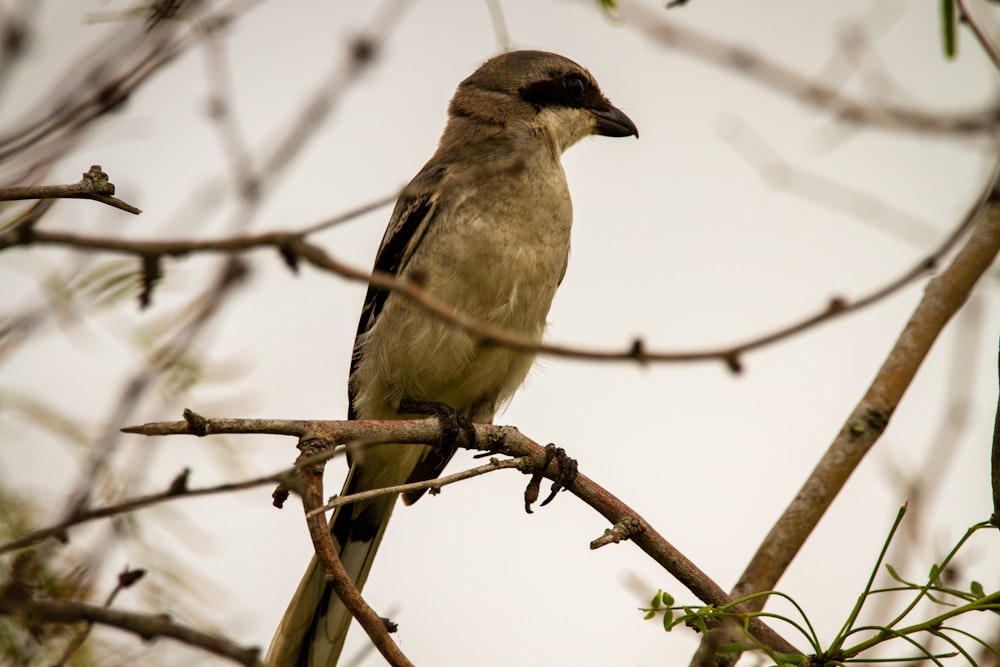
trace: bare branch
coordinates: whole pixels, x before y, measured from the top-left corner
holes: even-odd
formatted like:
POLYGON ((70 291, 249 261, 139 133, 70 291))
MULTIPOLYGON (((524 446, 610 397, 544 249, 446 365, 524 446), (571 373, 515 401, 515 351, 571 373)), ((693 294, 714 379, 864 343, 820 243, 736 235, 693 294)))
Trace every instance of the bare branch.
POLYGON ((334 591, 368 635, 374 645, 388 662, 395 667, 413 667, 410 662, 389 635, 389 628, 363 598, 341 562, 328 524, 323 513, 311 513, 312 509, 322 504, 323 495, 323 465, 303 466, 301 473, 305 481, 303 500, 307 523, 316 554, 334 591))
MULTIPOLYGON (((934 342, 953 315, 964 303, 978 280, 1000 252, 1000 183, 993 181, 984 206, 973 216, 975 225, 971 236, 947 269, 930 281, 921 300, 872 384, 793 501, 762 543, 734 590, 736 597, 773 588, 824 513, 864 456, 879 439, 895 409, 934 342)), ((764 599, 758 598, 756 604, 762 604, 764 599)))
POLYGON ((322 507, 318 507, 307 512, 307 518, 336 508, 343 505, 359 502, 380 496, 395 495, 421 490, 429 490, 433 494, 440 490, 444 486, 499 470, 514 468, 524 471, 530 462, 528 458, 519 458, 507 459, 502 461, 492 457, 487 464, 452 474, 428 480, 375 489, 333 498, 322 507))
POLYGON ((662 11, 644 6, 637 2, 625 0, 621 3, 621 14, 628 24, 655 41, 708 62, 743 73, 753 80, 787 95, 803 103, 834 114, 840 120, 852 123, 861 123, 888 128, 940 134, 974 134, 994 132, 1000 123, 1000 109, 993 107, 978 111, 950 113, 886 105, 873 105, 851 98, 837 90, 818 83, 812 78, 752 51, 695 31, 668 20, 662 11))
POLYGON ((483 345, 497 345, 532 353, 597 361, 676 362, 721 361, 736 373, 742 369, 741 357, 747 353, 793 337, 828 321, 865 308, 890 296, 934 269, 942 257, 947 254, 971 226, 983 202, 978 202, 958 227, 933 251, 895 279, 852 301, 836 296, 820 311, 768 333, 727 347, 683 352, 660 350, 648 350, 641 339, 636 339, 626 348, 618 350, 602 350, 569 345, 539 342, 529 337, 492 327, 465 316, 427 292, 416 283, 380 271, 368 272, 338 260, 304 238, 307 232, 273 232, 211 240, 191 241, 146 241, 82 236, 68 233, 34 230, 30 234, 20 235, 14 230, 0 235, 0 250, 14 245, 35 244, 63 245, 88 250, 99 250, 137 255, 144 258, 177 257, 197 253, 237 253, 264 247, 275 247, 294 269, 302 259, 318 268, 381 288, 398 292, 418 303, 435 315, 465 330, 483 345))
POLYGON ((52 538, 65 542, 68 541, 67 528, 92 521, 135 511, 180 498, 186 498, 234 492, 269 484, 279 483, 294 488, 293 476, 297 469, 291 468, 277 473, 239 482, 227 483, 203 488, 191 489, 186 488, 187 469, 177 477, 165 491, 129 499, 122 502, 91 509, 78 509, 66 518, 52 526, 32 531, 20 537, 0 545, 0 555, 26 548, 52 538))
POLYGON ((260 650, 256 647, 243 647, 224 637, 199 631, 174 621, 167 614, 153 614, 123 611, 81 602, 66 600, 42 600, 29 598, 23 591, 13 591, 9 587, 0 593, 0 615, 21 617, 33 623, 64 623, 86 622, 116 627, 134 634, 147 641, 160 637, 169 637, 248 667, 265 667, 259 656, 260 650))
MULTIPOLYGON (((237 433, 266 433, 290 435, 332 443, 342 443, 354 441, 380 441, 407 444, 411 443, 434 444, 440 440, 440 427, 436 419, 408 420, 305 421, 287 420, 219 419, 200 418, 192 431, 192 420, 155 423, 124 428, 125 432, 151 435, 237 433)), ((719 606, 730 605, 733 600, 724 590, 672 545, 635 511, 582 473, 566 488, 615 525, 628 526, 630 539, 662 566, 701 601, 719 606)), ((476 448, 529 461, 512 467, 530 471, 538 470, 546 461, 546 450, 512 426, 476 425, 476 448)), ((749 632, 763 643, 783 653, 802 654, 799 650, 756 617, 749 621, 749 632)), ((555 481, 559 474, 558 464, 552 462, 544 471, 544 476, 555 481)), ((318 497, 311 507, 318 508, 323 504, 318 497)), ((745 611, 742 607, 736 607, 734 613, 745 611)), ((309 520, 321 515, 317 510, 309 520)))
POLYGON ((1000 71, 1000 50, 987 34, 974 15, 968 8, 967 4, 967 0, 955 0, 956 5, 961 19, 971 30, 987 55, 991 60, 996 68, 1000 71))
MULTIPOLYGON (((132 586, 144 577, 146 571, 141 569, 130 569, 126 567, 119 575, 117 583, 104 602, 104 607, 108 609, 120 592, 132 586)), ((73 638, 67 646, 59 660, 52 667, 61 667, 66 664, 87 638, 92 630, 93 623, 87 622, 73 638)))
POLYGON ((63 185, 15 186, 0 188, 0 201, 6 201, 30 199, 44 199, 67 198, 88 199, 100 202, 136 215, 141 214, 142 210, 114 196, 115 186, 111 183, 107 174, 102 171, 100 165, 94 165, 84 174, 78 183, 63 185))

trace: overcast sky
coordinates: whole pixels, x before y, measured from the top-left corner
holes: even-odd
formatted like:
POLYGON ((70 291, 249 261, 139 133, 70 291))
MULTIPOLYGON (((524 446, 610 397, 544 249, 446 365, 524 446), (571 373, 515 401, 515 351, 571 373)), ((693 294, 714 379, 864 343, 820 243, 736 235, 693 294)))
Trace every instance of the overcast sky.
MULTIPOLYGON (((572 148, 563 158, 576 211, 571 265, 551 312, 550 340, 620 350, 640 335, 651 350, 698 349, 743 341, 815 312, 833 296, 859 297, 901 274, 943 241, 982 191, 998 151, 988 138, 849 126, 740 72, 677 50, 646 36, 647 14, 733 45, 859 98, 948 114, 983 109, 996 99, 998 76, 965 29, 954 62, 943 58, 937 2, 693 1, 668 13, 661 2, 623 1, 619 20, 608 19, 593 2, 500 1, 512 47, 552 50, 585 65, 640 129, 640 140, 591 138, 572 148)), ((629 504, 723 587, 730 589, 757 546, 863 394, 922 293, 922 280, 872 307, 746 357, 739 377, 719 363, 645 366, 543 358, 499 422, 513 424, 538 442, 557 442, 579 461, 580 469, 629 504)), ((487 3, 430 0, 409 5, 387 31, 376 62, 345 88, 300 155, 281 173, 264 176, 266 199, 253 219, 239 219, 226 152, 207 113, 209 82, 204 47, 195 47, 155 77, 45 176, 48 183, 73 182, 92 164, 103 165, 123 198, 145 210, 138 219, 91 202, 62 202, 43 225, 105 236, 148 238, 215 237, 249 230, 298 229, 399 190, 432 154, 455 85, 500 48, 487 3)), ((425 665, 685 665, 698 638, 684 629, 668 635, 636 611, 658 587, 691 604, 695 598, 630 543, 588 551, 607 522, 567 494, 529 517, 521 509, 525 477, 509 471, 459 485, 395 513, 365 591, 370 604, 399 623, 399 645, 415 663, 425 665)), ((997 391, 998 278, 995 267, 934 348, 878 445, 851 480, 779 585, 805 608, 824 640, 832 637, 851 608, 906 491, 894 480, 920 470, 932 449, 955 437, 956 450, 936 464, 941 488, 907 517, 923 530, 924 544, 896 557, 916 580, 968 527, 990 515, 988 461, 997 391)), ((349 356, 365 287, 306 267, 295 277, 272 251, 250 255, 251 277, 198 348, 210 371, 205 382, 182 396, 158 390, 127 418, 135 422, 178 418, 185 406, 210 416, 343 419, 349 356)), ((194 586, 194 601, 166 610, 185 622, 208 624, 245 644, 266 645, 308 559, 311 546, 297 503, 273 510, 268 487, 236 495, 185 501, 143 513, 143 538, 171 556, 165 560, 133 540, 101 554, 109 577, 127 564, 150 569, 147 586, 170 588, 177 573, 194 586)), ((255 170, 329 73, 342 70, 349 40, 375 23, 375 3, 253 2, 219 42, 231 71, 230 101, 255 170)), ((138 315, 132 300, 72 328, 49 327, 0 366, 0 391, 48 401, 96 433, 117 399, 121 379, 142 365, 141 345, 123 332, 170 322, 212 274, 213 258, 170 261, 152 308, 138 315)), ((115 457, 132 494, 162 489, 185 466, 198 486, 274 472, 295 458, 294 441, 269 437, 149 440, 130 436, 115 457)), ((85 21, 125 2, 40 2, 37 42, 0 106, 0 129, 13 127, 81 55, 129 29, 129 23, 85 21)), ((0 484, 33 491, 54 512, 80 474, 72 453, 13 409, 0 410, 0 484)), ((70 264, 66 253, 32 249, 0 254, 4 313, 39 300, 38 278, 70 264)), ((313 236, 331 255, 370 267, 390 206, 313 236)), ((979 538, 963 563, 987 588, 1000 586, 996 535, 979 538)), ((107 539, 107 526, 73 531, 80 547, 107 539)), ((974 2, 996 35, 998 12, 974 2)), ((173 664, 215 664, 200 654, 185 654, 173 664)), ((339 489, 342 465, 328 474, 328 494, 339 489)), ((134 609, 141 594, 129 591, 115 604, 134 609)), ((355 630, 345 656, 367 643, 355 630)), ((471 465, 463 451, 449 469, 471 465)))

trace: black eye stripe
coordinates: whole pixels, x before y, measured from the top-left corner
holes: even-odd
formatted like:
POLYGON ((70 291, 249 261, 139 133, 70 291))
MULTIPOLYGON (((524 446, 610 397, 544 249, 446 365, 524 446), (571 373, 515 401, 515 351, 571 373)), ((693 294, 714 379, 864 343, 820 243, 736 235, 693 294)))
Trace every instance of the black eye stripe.
POLYGON ((595 86, 587 79, 576 73, 570 73, 535 82, 521 88, 519 92, 521 98, 539 108, 550 106, 558 106, 574 108, 599 108, 602 104, 603 98, 595 86))

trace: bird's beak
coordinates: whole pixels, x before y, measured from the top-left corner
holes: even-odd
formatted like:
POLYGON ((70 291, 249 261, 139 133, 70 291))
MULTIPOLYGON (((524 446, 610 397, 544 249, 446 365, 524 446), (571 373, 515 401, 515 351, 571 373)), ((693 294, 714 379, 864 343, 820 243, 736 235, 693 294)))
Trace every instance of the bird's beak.
POLYGON ((609 104, 606 109, 591 109, 592 114, 596 119, 595 133, 603 136, 616 137, 634 136, 638 138, 638 131, 635 125, 629 117, 619 109, 609 104))

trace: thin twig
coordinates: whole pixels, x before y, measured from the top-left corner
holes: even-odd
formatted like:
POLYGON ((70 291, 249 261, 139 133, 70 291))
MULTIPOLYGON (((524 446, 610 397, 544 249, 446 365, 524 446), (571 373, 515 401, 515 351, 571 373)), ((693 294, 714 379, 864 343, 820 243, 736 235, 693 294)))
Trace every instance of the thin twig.
POLYGON ((71 600, 44 600, 10 594, 5 590, 0 596, 0 615, 28 617, 34 623, 61 623, 89 622, 118 628, 134 634, 146 641, 159 637, 169 637, 248 667, 264 667, 258 647, 243 647, 223 636, 203 632, 174 621, 166 614, 153 614, 124 611, 71 600))
POLYGON ((955 0, 961 20, 971 29, 981 46, 999 72, 1000 70, 1000 50, 995 43, 991 40, 977 20, 972 12, 968 8, 965 0, 955 0))
POLYGON ((88 172, 84 173, 80 181, 73 184, 57 185, 15 186, 0 188, 0 201, 7 201, 31 199, 48 199, 67 198, 88 199, 100 202, 127 212, 137 215, 141 213, 140 209, 114 196, 115 190, 114 184, 110 182, 107 174, 102 171, 100 165, 93 165, 88 172))
POLYGON ((690 29, 668 20, 661 11, 643 5, 633 0, 620 0, 621 15, 626 23, 657 42, 710 63, 744 73, 752 80, 781 92, 796 100, 832 114, 844 122, 866 124, 895 129, 944 134, 976 134, 994 132, 1000 123, 1000 109, 992 107, 979 111, 959 113, 945 113, 885 104, 875 105, 854 99, 842 93, 761 54, 690 29))
POLYGON ((540 342, 532 338, 489 326, 465 316, 427 292, 416 283, 379 271, 369 272, 340 261, 304 238, 304 232, 273 232, 211 240, 191 241, 148 241, 93 237, 43 230, 33 230, 30 235, 19 235, 14 230, 0 235, 0 250, 14 245, 43 244, 71 246, 80 249, 122 253, 153 259, 163 256, 178 257, 196 253, 237 253, 257 248, 270 247, 278 249, 286 260, 296 267, 299 260, 305 260, 315 267, 380 288, 395 291, 418 303, 435 315, 465 330, 483 345, 496 345, 532 353, 597 361, 676 362, 722 361, 734 372, 741 371, 743 355, 802 333, 830 320, 862 309, 885 299, 935 268, 940 259, 952 249, 973 222, 970 214, 936 249, 893 280, 852 301, 839 297, 831 299, 827 306, 816 313, 757 337, 725 347, 684 352, 648 350, 640 338, 621 350, 602 350, 569 345, 540 342))
POLYGON ((531 460, 524 457, 504 460, 492 459, 487 464, 449 475, 423 481, 404 484, 387 487, 335 497, 321 507, 310 510, 305 516, 309 517, 335 509, 339 506, 363 501, 382 496, 403 494, 409 492, 429 489, 432 493, 444 486, 499 470, 514 468, 524 470, 531 460))
MULTIPOLYGON (((104 607, 109 608, 119 593, 132 586, 144 577, 146 570, 138 569, 130 569, 126 567, 119 575, 117 582, 114 588, 105 600, 104 607)), ((61 667, 67 663, 72 656, 83 644, 89 635, 93 627, 93 622, 86 622, 69 643, 58 661, 52 667, 61 667)))
POLYGON ((239 482, 221 484, 204 488, 189 489, 184 486, 176 486, 176 480, 167 490, 157 493, 131 498, 121 502, 92 509, 81 509, 54 525, 33 531, 0 545, 0 555, 26 548, 54 537, 63 542, 68 541, 67 528, 100 519, 136 511, 179 498, 188 498, 234 492, 269 484, 288 483, 288 477, 296 471, 292 468, 277 473, 239 482))

